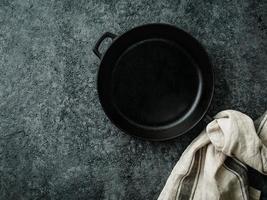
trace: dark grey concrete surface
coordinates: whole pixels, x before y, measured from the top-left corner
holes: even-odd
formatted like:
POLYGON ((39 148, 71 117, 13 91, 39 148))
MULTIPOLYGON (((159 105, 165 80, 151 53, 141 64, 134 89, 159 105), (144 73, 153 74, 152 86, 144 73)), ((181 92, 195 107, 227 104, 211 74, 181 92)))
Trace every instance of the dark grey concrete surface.
MULTIPOLYGON (((110 31, 119 34, 137 25, 154 22, 163 22, 173 24, 189 32, 205 46, 213 62, 216 74, 216 85, 215 96, 210 113, 214 114, 222 109, 236 109, 246 113, 253 118, 260 116, 267 108, 267 11, 267 5, 265 0, 206 0, 202 1, 182 0, 98 0, 61 0, 18 0, 14 1, 0 0, 0 200, 33 199, 63 199, 148 200, 157 198, 171 170, 188 144, 199 132, 200 126, 188 134, 169 142, 159 143, 144 141, 125 135, 112 125, 103 112, 98 100, 96 88, 96 78, 99 60, 91 51, 93 44, 103 32, 110 31)), ((267 180, 262 179, 265 189, 265 198, 267 198, 267 180)))

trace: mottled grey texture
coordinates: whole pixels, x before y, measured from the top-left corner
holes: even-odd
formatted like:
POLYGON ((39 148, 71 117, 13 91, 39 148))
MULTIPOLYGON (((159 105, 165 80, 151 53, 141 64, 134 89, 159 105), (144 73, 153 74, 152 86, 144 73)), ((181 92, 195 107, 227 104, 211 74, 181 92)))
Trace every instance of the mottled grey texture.
MULTIPOLYGON (((63 199, 148 200, 157 198, 171 170, 186 147, 199 131, 195 129, 185 136, 165 143, 157 143, 139 140, 123 134, 113 126, 104 114, 98 100, 96 88, 96 78, 99 60, 91 51, 93 45, 103 32, 110 31, 119 34, 137 25, 153 22, 164 22, 173 24, 189 32, 203 43, 211 57, 216 73, 216 88, 214 101, 210 112, 214 114, 223 109, 236 109, 246 113, 255 118, 267 110, 267 36, 267 6, 266 1, 242 0, 206 0, 202 1, 182 0, 98 0, 64 0, 60 1, 54 0, 18 0, 14 1, 0 0, 0 200, 33 199, 63 199)), ((267 184, 265 177, 265 197, 267 184)))

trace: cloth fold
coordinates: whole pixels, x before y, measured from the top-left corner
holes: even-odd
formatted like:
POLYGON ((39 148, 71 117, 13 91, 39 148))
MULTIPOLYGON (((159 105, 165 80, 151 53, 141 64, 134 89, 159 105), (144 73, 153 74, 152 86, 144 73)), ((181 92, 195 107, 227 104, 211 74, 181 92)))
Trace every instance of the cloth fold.
POLYGON ((200 200, 230 200, 243 200, 255 200, 260 198, 260 191, 249 186, 247 175, 247 165, 253 168, 262 174, 267 175, 267 112, 258 120, 254 124, 252 119, 246 115, 240 112, 232 110, 225 110, 214 116, 214 120, 207 125, 206 129, 202 131, 198 137, 194 139, 184 152, 172 171, 158 199, 159 200, 185 200, 189 199, 200 200))

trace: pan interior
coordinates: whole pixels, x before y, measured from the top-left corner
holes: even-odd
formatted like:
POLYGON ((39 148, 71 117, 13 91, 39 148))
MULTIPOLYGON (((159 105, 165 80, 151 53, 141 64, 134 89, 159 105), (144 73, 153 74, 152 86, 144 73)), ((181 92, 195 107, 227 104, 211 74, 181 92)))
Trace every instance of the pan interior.
POLYGON ((186 51, 177 44, 168 40, 154 38, 142 41, 135 44, 126 49, 117 61, 112 73, 112 102, 120 114, 129 121, 144 126, 164 126, 175 122, 182 119, 186 114, 191 112, 193 105, 197 104, 199 94, 201 90, 201 75, 198 66, 186 51))

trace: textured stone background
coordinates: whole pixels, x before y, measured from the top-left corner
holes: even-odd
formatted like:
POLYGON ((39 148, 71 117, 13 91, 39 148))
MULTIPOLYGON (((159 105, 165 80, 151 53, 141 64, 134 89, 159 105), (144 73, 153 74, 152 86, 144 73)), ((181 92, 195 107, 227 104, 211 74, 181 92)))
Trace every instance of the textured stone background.
MULTIPOLYGON (((112 125, 104 114, 98 101, 95 81, 99 62, 98 58, 91 51, 93 44, 103 32, 110 31, 119 34, 137 25, 152 22, 164 22, 174 24, 189 32, 203 43, 210 55, 217 75, 215 97, 211 110, 211 115, 223 109, 236 109, 246 113, 255 119, 267 109, 267 32, 267 3, 262 0, 206 0, 202 1, 182 0, 98 0, 61 0, 18 0, 14 1, 0 0, 0 200, 33 199, 63 199, 148 200, 157 198, 171 170, 185 148, 197 134, 199 127, 188 134, 172 141, 161 143, 148 142, 133 138, 122 133, 112 125)), ((266 177, 260 181, 265 184, 265 198, 267 189, 266 177)))

